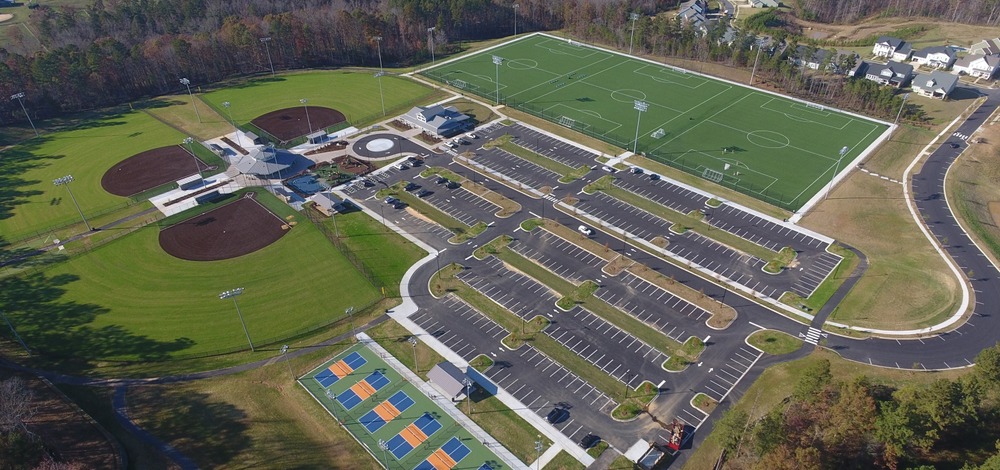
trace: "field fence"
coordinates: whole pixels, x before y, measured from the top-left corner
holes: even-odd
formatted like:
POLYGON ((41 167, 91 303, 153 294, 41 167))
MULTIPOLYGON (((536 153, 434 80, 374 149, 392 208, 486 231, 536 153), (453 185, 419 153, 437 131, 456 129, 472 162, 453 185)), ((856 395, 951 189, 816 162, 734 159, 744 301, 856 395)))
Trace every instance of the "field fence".
MULTIPOLYGON (((82 233, 83 221, 73 221, 69 222, 56 224, 9 238, 3 241, 11 245, 29 243, 33 240, 54 236, 59 232, 78 225, 82 228, 78 231, 82 233)), ((142 203, 146 199, 130 198, 128 200, 111 206, 107 206, 101 209, 86 211, 84 215, 89 220, 116 212, 133 206, 142 203)))
POLYGON ((361 257, 340 240, 335 228, 331 229, 325 222, 326 217, 311 207, 307 207, 302 212, 349 261, 372 285, 381 291, 383 297, 389 297, 396 298, 400 297, 399 289, 398 285, 388 284, 383 280, 376 276, 373 271, 361 257))

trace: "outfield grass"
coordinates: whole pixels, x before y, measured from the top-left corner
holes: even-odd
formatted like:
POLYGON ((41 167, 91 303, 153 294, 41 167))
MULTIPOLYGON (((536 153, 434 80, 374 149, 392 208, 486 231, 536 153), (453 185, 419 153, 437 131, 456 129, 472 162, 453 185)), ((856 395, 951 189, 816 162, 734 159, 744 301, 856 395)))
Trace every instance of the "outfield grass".
POLYGON ((0 160, 0 233, 9 240, 15 240, 59 226, 76 223, 81 219, 65 187, 53 186, 53 180, 68 175, 73 175, 72 192, 84 213, 91 216, 121 207, 131 200, 105 192, 101 185, 101 179, 106 171, 115 164, 137 153, 159 147, 180 144, 185 136, 142 112, 134 111, 105 115, 99 119, 85 123, 74 129, 44 135, 3 151, 0 160))
MULTIPOLYGON (((307 99, 310 106, 328 107, 342 112, 351 124, 360 127, 383 119, 378 80, 368 73, 337 71, 311 71, 307 72, 283 74, 277 76, 255 79, 200 95, 203 101, 218 110, 224 110, 221 103, 230 101, 233 120, 242 125, 268 112, 280 109, 301 106, 300 99, 307 99)), ((382 78, 382 89, 387 115, 397 114, 420 102, 429 102, 443 96, 443 93, 409 79, 388 75, 382 78)))
POLYGON ((836 171, 840 148, 847 146, 846 161, 857 156, 886 129, 885 125, 820 107, 814 107, 796 101, 593 48, 577 45, 546 35, 537 35, 505 44, 486 53, 474 54, 423 72, 429 78, 485 97, 498 87, 493 78, 499 74, 501 100, 511 107, 526 111, 629 150, 636 149, 656 160, 705 178, 707 170, 718 172, 722 184, 781 207, 797 209, 824 186, 836 171), (641 119, 633 106, 635 99, 649 104, 641 119), (498 72, 490 57, 497 54, 505 59, 498 72), (665 134, 654 138, 653 133, 662 128, 665 134), (638 130, 638 146, 633 144, 638 130))
MULTIPOLYGON (((247 288, 238 301, 249 333, 258 345, 326 324, 343 317, 346 307, 362 308, 376 301, 380 295, 322 234, 299 214, 300 223, 272 246, 234 259, 209 262, 194 262, 177 259, 160 250, 157 226, 151 226, 34 275, 0 280, 0 304, 30 347, 65 357, 81 356, 104 359, 151 360, 197 355, 247 346, 233 302, 218 299, 219 292, 237 287, 247 288)), ((297 213, 265 192, 257 198, 282 217, 297 213)))

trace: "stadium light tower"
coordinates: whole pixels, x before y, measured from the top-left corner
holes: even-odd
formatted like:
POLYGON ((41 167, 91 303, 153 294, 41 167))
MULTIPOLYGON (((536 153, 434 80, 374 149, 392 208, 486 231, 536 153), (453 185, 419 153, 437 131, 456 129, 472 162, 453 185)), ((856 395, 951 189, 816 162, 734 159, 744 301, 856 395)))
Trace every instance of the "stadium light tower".
POLYGON ((228 101, 224 101, 222 104, 223 107, 226 108, 230 121, 234 128, 235 134, 237 139, 237 143, 241 148, 242 146, 239 128, 236 125, 231 113, 231 103, 228 101))
POLYGON ((192 105, 196 113, 199 123, 203 122, 202 121, 197 107, 190 88, 190 80, 187 78, 181 78, 180 83, 186 86, 192 105))
POLYGON ((462 379, 462 383, 466 386, 466 396, 468 404, 467 413, 471 418, 471 404, 472 400, 471 395, 471 386, 473 385, 473 381, 467 376, 462 379))
MULTIPOLYGON (((332 401, 336 401, 336 393, 330 389, 326 389, 324 393, 327 398, 332 401)), ((338 422, 338 424, 342 424, 340 419, 337 415, 335 411, 336 407, 335 404, 331 403, 331 406, 328 408, 338 422)))
POLYGON ((416 351, 416 347, 418 342, 416 336, 411 336, 408 340, 409 344, 411 344, 413 350, 414 364, 414 369, 415 373, 419 374, 419 365, 417 359, 416 351))
POLYGON ((200 165, 197 157, 194 152, 193 147, 194 139, 190 137, 186 137, 182 142, 182 143, 187 145, 189 150, 196 164, 197 173, 200 179, 204 179, 200 165))
POLYGON ((848 146, 844 146, 839 152, 839 157, 836 163, 835 170, 831 177, 831 181, 829 185, 824 199, 828 198, 834 184, 835 179, 838 172, 842 160, 849 150, 848 146))
POLYGON ((373 38, 377 43, 377 47, 380 73, 383 72, 383 66, 380 49, 381 41, 382 43, 383 37, 381 36, 376 36, 373 38))
POLYGON ((904 109, 905 104, 908 97, 909 93, 904 93, 903 96, 902 102, 896 117, 894 121, 894 126, 896 126, 897 125, 903 109, 904 109))
POLYGON ((307 124, 309 129, 309 134, 312 134, 313 131, 311 125, 311 121, 309 115, 307 103, 307 99, 303 98, 304 99, 300 99, 300 103, 303 104, 304 107, 307 120, 307 124))
POLYGON ((385 75, 385 73, 380 71, 375 74, 375 76, 377 79, 380 93, 380 97, 383 116, 386 116, 386 112, 384 104, 384 98, 382 86, 381 81, 381 77, 385 75))
POLYGON ((517 17, 519 9, 519 4, 515 3, 513 4, 514 20, 514 37, 518 36, 517 35, 517 17))
POLYGON ((90 225, 83 213, 69 185, 74 179, 72 175, 67 175, 53 180, 53 184, 57 186, 65 186, 70 195, 72 200, 89 232, 94 230, 90 225))
POLYGON ((271 72, 271 76, 274 77, 275 73, 272 60, 269 51, 269 42, 273 39, 269 36, 260 38, 260 42, 264 43, 268 60, 269 66, 271 72))
POLYGON ((245 333, 252 352, 256 352, 249 334, 237 302, 237 297, 244 292, 244 288, 240 287, 222 292, 219 295, 220 300, 224 300, 232 298, 240 321, 245 333))
POLYGON ((492 61, 496 67, 496 104, 499 105, 500 103, 500 96, 499 92, 500 88, 499 79, 499 66, 503 63, 504 59, 501 57, 496 55, 492 55, 492 61))
POLYGON ((386 469, 388 469, 388 463, 386 451, 387 451, 389 447, 387 443, 384 440, 380 439, 378 441, 378 447, 382 450, 383 458, 383 463, 386 469))
POLYGON ((631 55, 633 50, 633 46, 635 27, 635 23, 637 19, 641 16, 637 13, 630 13, 629 18, 632 22, 632 29, 630 37, 630 45, 629 54, 631 55))
POLYGON ((23 111, 36 136, 36 137, 40 135, 33 123, 23 103, 23 99, 25 96, 25 92, 19 92, 11 95, 11 100, 17 100, 22 108, 22 112, 23 111))
POLYGON ((541 435, 537 435, 535 443, 536 457, 536 470, 539 470, 540 464, 540 457, 543 446, 541 435))
POLYGON ((349 319, 352 331, 352 338, 356 337, 356 332, 355 327, 353 321, 353 314, 355 310, 355 306, 351 306, 346 309, 345 312, 349 317, 349 319))
POLYGON ((431 27, 427 29, 427 30, 429 37, 430 53, 431 51, 432 57, 432 67, 435 63, 434 46, 433 36, 433 33, 436 29, 436 27, 431 27))
POLYGON ((642 113, 647 111, 648 107, 648 103, 640 100, 634 100, 634 109, 638 111, 637 123, 635 141, 633 151, 634 154, 637 153, 637 148, 639 133, 639 127, 642 113))

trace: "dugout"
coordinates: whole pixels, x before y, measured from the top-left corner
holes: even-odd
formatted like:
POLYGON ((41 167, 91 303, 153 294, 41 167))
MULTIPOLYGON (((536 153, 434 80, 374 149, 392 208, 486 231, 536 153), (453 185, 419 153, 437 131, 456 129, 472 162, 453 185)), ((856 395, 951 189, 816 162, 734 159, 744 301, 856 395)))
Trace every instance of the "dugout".
POLYGON ((309 144, 319 144, 325 142, 327 137, 327 134, 325 130, 320 130, 307 135, 307 139, 309 144))

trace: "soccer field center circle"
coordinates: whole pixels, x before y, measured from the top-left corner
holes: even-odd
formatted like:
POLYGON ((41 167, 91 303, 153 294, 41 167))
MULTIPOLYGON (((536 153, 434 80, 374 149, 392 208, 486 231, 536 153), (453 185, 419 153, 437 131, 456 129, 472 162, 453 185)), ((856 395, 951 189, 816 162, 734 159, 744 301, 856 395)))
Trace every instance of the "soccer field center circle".
POLYGON ((365 146, 366 150, 373 152, 384 152, 389 150, 393 148, 395 144, 392 140, 384 138, 379 138, 368 142, 365 146))
POLYGON ((636 100, 647 100, 647 95, 643 91, 634 89, 620 89, 611 92, 611 98, 616 101, 624 103, 632 103, 636 100))
POLYGON ((790 145, 790 139, 782 133, 768 130, 758 130, 747 133, 747 137, 748 141, 762 148, 774 149, 778 149, 786 147, 790 145))
POLYGON ((538 66, 538 62, 532 59, 513 59, 506 61, 506 65, 512 69, 517 70, 527 70, 539 67, 538 66))

